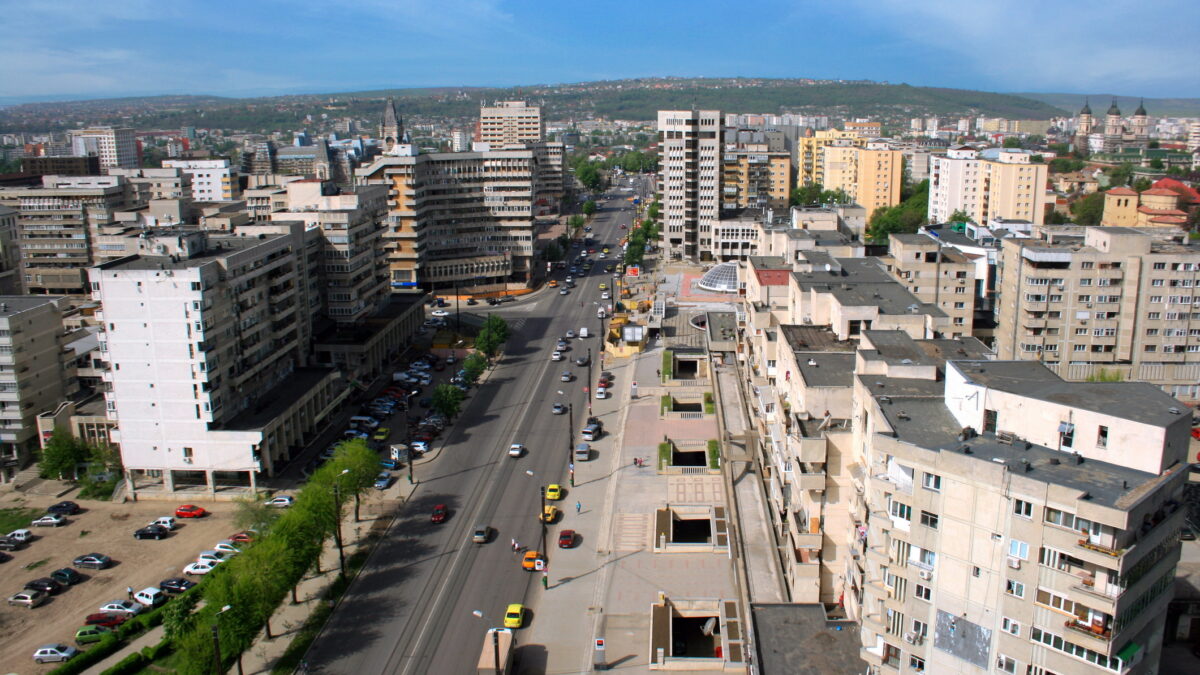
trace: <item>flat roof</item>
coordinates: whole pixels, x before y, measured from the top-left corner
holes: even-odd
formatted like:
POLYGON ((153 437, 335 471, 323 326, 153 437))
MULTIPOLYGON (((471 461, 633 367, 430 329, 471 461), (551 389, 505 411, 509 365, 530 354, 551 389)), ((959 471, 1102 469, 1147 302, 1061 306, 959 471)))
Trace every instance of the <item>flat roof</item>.
POLYGON ((398 293, 390 295, 385 303, 374 313, 352 326, 339 326, 333 323, 318 332, 314 339, 314 345, 366 345, 376 335, 387 328, 391 323, 414 305, 423 303, 428 296, 424 293, 398 293))
POLYGON ((250 408, 237 415, 219 429, 225 430, 260 430, 302 398, 308 395, 310 391, 331 374, 337 373, 337 369, 317 367, 303 367, 296 369, 284 380, 261 396, 259 400, 268 402, 260 408, 250 408))
POLYGON ((779 327, 785 342, 792 351, 797 352, 825 351, 832 352, 845 352, 854 353, 857 348, 857 342, 853 340, 840 340, 830 327, 826 326, 790 324, 784 324, 779 327))
POLYGON ((850 387, 853 383, 856 354, 852 353, 818 352, 796 352, 797 367, 806 384, 813 387, 850 387))
POLYGON ((862 283, 846 286, 834 283, 829 290, 843 306, 876 306, 883 315, 924 314, 939 317, 947 316, 944 311, 932 304, 922 302, 896 281, 874 283, 862 283), (910 311, 915 307, 917 311, 910 311))
MULTIPOLYGON (((210 236, 208 249, 190 258, 185 258, 178 256, 169 256, 136 254, 99 264, 97 268, 107 270, 144 270, 167 269, 188 269, 239 251, 246 250, 263 243, 287 235, 280 233, 265 233, 250 237, 230 236, 210 236)), ((161 235, 170 235, 168 231, 161 235)))
POLYGON ((756 634, 758 671, 763 675, 857 675, 867 671, 867 663, 859 656, 861 646, 858 627, 854 622, 828 620, 824 607, 819 604, 773 604, 751 603, 751 612, 756 634))
POLYGON ((947 360, 956 359, 984 360, 993 353, 985 344, 973 337, 957 338, 914 339, 902 330, 868 330, 863 333, 866 342, 871 345, 871 349, 879 358, 888 363, 909 365, 907 364, 932 365, 941 368, 947 360))
POLYGON ((48 304, 55 303, 59 300, 58 296, 2 295, 0 298, 0 317, 6 317, 48 304))

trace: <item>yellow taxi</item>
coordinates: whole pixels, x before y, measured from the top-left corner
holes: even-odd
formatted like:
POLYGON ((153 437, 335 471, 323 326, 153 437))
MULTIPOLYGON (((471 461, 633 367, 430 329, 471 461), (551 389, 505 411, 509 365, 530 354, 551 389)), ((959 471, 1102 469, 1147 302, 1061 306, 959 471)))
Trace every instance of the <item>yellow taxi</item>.
POLYGON ((561 485, 557 484, 549 484, 546 489, 546 499, 551 500, 559 500, 563 498, 563 490, 561 485))
POLYGON ((522 559, 522 568, 528 571, 539 571, 545 567, 545 560, 541 553, 536 551, 526 551, 522 559))
POLYGON ((599 290, 603 291, 607 289, 607 284, 605 283, 600 283, 599 286, 599 290))
POLYGON ((504 616, 504 628, 521 628, 523 624, 524 606, 519 603, 514 603, 507 606, 504 616))
POLYGON ((543 510, 540 516, 540 521, 547 523, 552 523, 556 521, 559 515, 559 509, 552 505, 546 505, 543 510))

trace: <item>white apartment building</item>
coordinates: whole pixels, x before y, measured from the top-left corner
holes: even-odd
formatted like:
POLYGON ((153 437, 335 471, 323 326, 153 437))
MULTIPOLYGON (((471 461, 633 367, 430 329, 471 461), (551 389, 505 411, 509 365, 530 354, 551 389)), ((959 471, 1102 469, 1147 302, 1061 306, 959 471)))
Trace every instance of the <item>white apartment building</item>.
POLYGON ((523 101, 499 101, 491 106, 482 106, 480 112, 480 124, 479 141, 490 144, 497 148, 540 142, 545 139, 545 126, 539 106, 529 105, 523 101))
POLYGON ((146 239, 146 254, 128 256, 88 269, 92 298, 102 304, 96 315, 102 326, 101 352, 112 367, 103 375, 110 388, 105 394, 109 418, 118 421, 114 440, 119 442, 130 492, 169 496, 179 491, 198 490, 214 494, 223 488, 254 488, 258 474, 273 475, 279 462, 302 449, 339 397, 333 369, 308 367, 309 327, 318 308, 306 302, 304 282, 317 271, 308 269, 303 224, 294 223, 290 233, 252 236, 215 236, 205 231, 177 228, 146 239))
POLYGON ((660 167, 658 192, 663 214, 663 236, 670 259, 711 260, 713 256, 713 229, 720 217, 722 168, 721 151, 721 113, 717 111, 658 111, 657 129, 659 133, 660 167))
POLYGON ((71 131, 72 153, 80 156, 95 155, 99 157, 102 172, 110 168, 138 168, 139 162, 137 143, 134 130, 129 128, 98 127, 71 131))
POLYGON ((930 160, 930 188, 927 219, 933 224, 946 223, 955 211, 962 211, 975 223, 987 223, 996 218, 1026 220, 1036 224, 1043 223, 1047 202, 1047 165, 1031 162, 1032 154, 1026 150, 991 148, 981 152, 964 146, 948 149, 945 156, 933 156, 930 160))
POLYGON ((180 169, 191 178, 191 197, 197 202, 234 201, 240 197, 239 170, 227 159, 197 159, 191 160, 171 159, 163 161, 163 167, 180 169))

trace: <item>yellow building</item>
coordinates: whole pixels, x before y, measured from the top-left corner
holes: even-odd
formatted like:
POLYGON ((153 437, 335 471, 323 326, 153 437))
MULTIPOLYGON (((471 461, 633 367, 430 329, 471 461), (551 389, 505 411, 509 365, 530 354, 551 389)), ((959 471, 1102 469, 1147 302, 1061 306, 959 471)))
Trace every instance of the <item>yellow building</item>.
POLYGON ((801 186, 816 183, 824 185, 824 181, 822 161, 822 148, 839 140, 848 140, 852 145, 865 146, 867 139, 859 136, 857 131, 849 131, 833 129, 816 131, 810 136, 801 137, 796 140, 797 151, 796 184, 801 186))
POLYGON ((1185 224, 1187 214, 1180 206, 1180 195, 1171 190, 1163 188, 1152 188, 1139 193, 1127 187, 1116 187, 1105 192, 1105 201, 1101 225, 1113 227, 1156 227, 1179 226, 1185 224))
POLYGON ((735 149, 725 148, 722 157, 722 190, 721 201, 723 209, 746 208, 768 208, 782 210, 788 207, 791 184, 791 157, 787 151, 768 151, 766 145, 750 145, 735 149))
POLYGON ((880 207, 890 207, 898 204, 903 180, 901 151, 890 149, 885 142, 868 143, 865 148, 853 145, 848 141, 843 140, 822 148, 822 184, 825 189, 832 190, 841 189, 870 214, 880 207))

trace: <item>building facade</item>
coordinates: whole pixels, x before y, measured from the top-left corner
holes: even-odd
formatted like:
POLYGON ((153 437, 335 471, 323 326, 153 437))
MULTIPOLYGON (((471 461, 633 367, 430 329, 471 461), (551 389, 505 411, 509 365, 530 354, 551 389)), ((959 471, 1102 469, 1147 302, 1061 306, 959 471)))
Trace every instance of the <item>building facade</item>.
POLYGON ((191 178, 191 198, 197 202, 214 202, 233 201, 240 198, 239 172, 228 159, 171 159, 163 161, 163 167, 179 169, 191 178))
POLYGON ((775 144, 769 143, 762 132, 731 132, 726 131, 726 140, 722 154, 722 177, 721 200, 723 210, 749 208, 772 209, 782 213, 788 206, 792 184, 791 155, 780 143, 775 144))
POLYGON ((931 157, 928 214, 929 223, 945 223, 957 211, 964 212, 974 223, 985 224, 996 218, 1027 220, 1036 224, 1043 224, 1047 202, 1047 166, 1043 163, 1033 163, 1030 151, 993 148, 981 152, 964 146, 949 149, 944 157, 931 157))
POLYGON ((67 376, 65 372, 62 317, 65 306, 63 299, 22 295, 0 296, 0 483, 11 482, 16 473, 33 459, 33 454, 40 446, 38 434, 37 417, 42 411, 53 408, 65 399, 67 376))
POLYGON ((924 234, 891 234, 889 238, 889 254, 881 259, 888 271, 916 297, 922 302, 938 307, 951 318, 952 330, 949 337, 962 337, 971 335, 975 311, 977 288, 975 276, 975 263, 953 247, 943 246, 939 240, 924 234))
POLYGON ((545 126, 539 106, 529 105, 523 101, 499 101, 491 106, 482 106, 480 112, 479 141, 501 148, 529 143, 537 143, 545 140, 545 126))
POLYGON ((98 156, 102 173, 110 168, 138 168, 140 164, 135 133, 131 128, 97 127, 86 129, 71 131, 73 154, 82 156, 93 155, 98 156))
POLYGON ((658 192, 663 214, 663 239, 669 258, 697 261, 711 259, 713 228, 720 216, 721 202, 721 115, 719 111, 683 111, 658 111, 657 129, 659 133, 660 167, 658 192))
POLYGON ((890 149, 886 142, 868 142, 864 148, 842 141, 822 147, 823 187, 828 190, 842 190, 855 202, 864 208, 868 214, 873 214, 877 209, 899 205, 903 178, 903 160, 901 151, 890 149))

